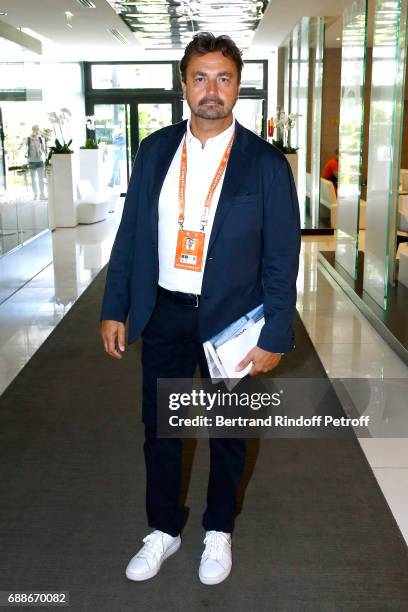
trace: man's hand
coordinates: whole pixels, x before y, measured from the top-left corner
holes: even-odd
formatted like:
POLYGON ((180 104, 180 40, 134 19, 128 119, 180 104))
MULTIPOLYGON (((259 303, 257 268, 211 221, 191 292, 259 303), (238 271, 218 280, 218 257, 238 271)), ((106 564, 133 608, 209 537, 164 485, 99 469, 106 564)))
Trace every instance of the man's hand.
POLYGON ((121 352, 125 352, 125 325, 121 322, 110 320, 103 320, 101 323, 101 333, 105 351, 110 355, 121 360, 122 356, 121 352), (118 351, 116 347, 116 341, 119 348, 118 351))
POLYGON ((275 353, 267 351, 256 346, 251 349, 240 363, 236 366, 235 371, 241 371, 252 361, 253 365, 248 375, 254 376, 260 373, 265 373, 275 368, 280 362, 282 355, 279 353, 275 353))

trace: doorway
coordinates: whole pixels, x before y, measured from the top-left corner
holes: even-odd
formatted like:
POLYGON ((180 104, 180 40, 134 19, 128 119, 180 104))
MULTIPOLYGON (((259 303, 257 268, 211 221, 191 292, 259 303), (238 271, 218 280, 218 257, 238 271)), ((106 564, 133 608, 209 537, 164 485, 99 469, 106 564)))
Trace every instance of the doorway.
POLYGON ((103 164, 105 181, 106 185, 120 191, 122 196, 126 193, 128 182, 135 157, 141 140, 153 132, 173 123, 174 110, 172 101, 140 101, 136 100, 128 103, 106 104, 94 104, 95 128, 95 139, 103 149, 103 164))

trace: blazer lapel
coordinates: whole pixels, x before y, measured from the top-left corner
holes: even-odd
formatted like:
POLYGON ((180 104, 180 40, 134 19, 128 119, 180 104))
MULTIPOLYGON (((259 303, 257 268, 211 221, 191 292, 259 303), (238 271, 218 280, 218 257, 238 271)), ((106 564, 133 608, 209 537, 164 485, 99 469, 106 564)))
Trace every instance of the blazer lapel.
POLYGON ((239 187, 241 179, 245 176, 248 165, 247 136, 243 127, 236 120, 236 136, 231 151, 230 156, 226 170, 221 192, 214 218, 214 220, 208 246, 207 255, 208 255, 231 205, 231 197, 235 194, 239 187))

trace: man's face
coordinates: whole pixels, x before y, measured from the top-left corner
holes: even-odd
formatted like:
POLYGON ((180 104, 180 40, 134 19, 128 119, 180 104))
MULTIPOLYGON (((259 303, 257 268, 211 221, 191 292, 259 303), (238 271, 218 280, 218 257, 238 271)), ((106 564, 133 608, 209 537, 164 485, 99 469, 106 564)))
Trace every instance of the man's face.
POLYGON ((231 112, 238 98, 239 92, 238 73, 236 65, 232 59, 224 56, 221 52, 212 52, 204 55, 194 54, 190 60, 186 72, 186 82, 182 84, 184 96, 193 114, 204 119, 215 120, 227 117, 231 112))

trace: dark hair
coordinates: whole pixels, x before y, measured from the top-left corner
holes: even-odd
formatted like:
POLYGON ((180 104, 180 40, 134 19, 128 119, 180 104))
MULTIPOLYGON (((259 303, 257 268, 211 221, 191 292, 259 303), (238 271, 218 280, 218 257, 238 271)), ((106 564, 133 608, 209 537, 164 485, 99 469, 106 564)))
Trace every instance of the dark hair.
POLYGON ((195 35, 190 43, 186 46, 184 54, 180 62, 181 81, 186 82, 186 73, 189 61, 193 55, 197 54, 202 55, 214 52, 222 52, 223 55, 232 59, 237 67, 238 77, 238 84, 241 80, 241 74, 243 66, 242 53, 233 40, 227 35, 222 35, 215 37, 211 32, 202 32, 195 35))

